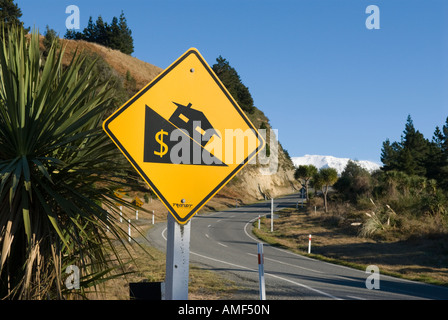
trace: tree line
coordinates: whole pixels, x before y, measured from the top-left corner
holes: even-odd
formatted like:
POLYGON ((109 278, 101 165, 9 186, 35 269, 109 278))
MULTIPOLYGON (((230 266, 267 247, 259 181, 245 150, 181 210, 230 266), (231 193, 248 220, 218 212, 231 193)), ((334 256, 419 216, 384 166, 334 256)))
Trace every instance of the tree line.
POLYGON ((422 133, 414 127, 413 121, 410 115, 409 115, 400 141, 391 142, 388 138, 383 144, 381 156, 381 160, 384 164, 383 171, 397 171, 402 172, 408 175, 414 175, 424 177, 430 180, 433 179, 437 182, 438 186, 444 189, 448 189, 448 116, 442 128, 436 127, 431 141, 426 139, 422 133))
POLYGON ((96 21, 94 24, 92 17, 90 16, 87 26, 82 32, 79 32, 74 30, 68 29, 64 37, 65 39, 80 40, 97 43, 110 48, 115 49, 127 54, 132 54, 134 51, 132 32, 128 26, 123 10, 118 18, 114 16, 110 24, 104 21, 100 14, 96 21))
MULTIPOLYGON (((123 11, 122 11, 119 17, 113 16, 111 23, 104 22, 103 18, 99 15, 95 23, 90 15, 87 27, 81 32, 69 29, 65 32, 64 39, 81 40, 97 43, 104 46, 121 51, 126 54, 132 54, 134 51, 134 47, 131 29, 128 27, 127 20, 123 11)), ((6 27, 5 30, 9 30, 10 26, 16 26, 22 28, 27 34, 30 30, 30 28, 25 28, 23 22, 19 19, 23 16, 21 10, 13 0, 0 0, 0 24, 2 24, 6 27)), ((58 37, 55 31, 47 26, 46 35, 51 39, 58 37)))

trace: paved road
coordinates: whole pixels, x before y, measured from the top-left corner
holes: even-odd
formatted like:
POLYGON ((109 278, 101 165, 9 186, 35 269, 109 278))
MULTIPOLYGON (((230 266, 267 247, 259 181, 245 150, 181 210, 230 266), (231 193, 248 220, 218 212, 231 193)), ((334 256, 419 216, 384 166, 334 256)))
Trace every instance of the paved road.
MULTIPOLYGON (((448 288, 429 285, 380 275, 380 290, 366 289, 366 280, 368 276, 365 272, 312 259, 264 244, 264 260, 266 295, 267 299, 355 299, 360 300, 391 299, 401 300, 414 299, 448 299, 448 288)), ((259 299, 257 245, 259 241, 251 234, 252 222, 260 215, 270 214, 270 200, 262 203, 194 217, 191 221, 191 235, 190 262, 207 269, 213 270, 234 281, 242 288, 236 295, 236 299, 259 299)), ((164 250, 166 243, 166 225, 162 223, 151 229, 147 238, 156 246, 164 250)), ((298 195, 291 195, 275 200, 276 210, 293 205, 298 201, 298 195)))

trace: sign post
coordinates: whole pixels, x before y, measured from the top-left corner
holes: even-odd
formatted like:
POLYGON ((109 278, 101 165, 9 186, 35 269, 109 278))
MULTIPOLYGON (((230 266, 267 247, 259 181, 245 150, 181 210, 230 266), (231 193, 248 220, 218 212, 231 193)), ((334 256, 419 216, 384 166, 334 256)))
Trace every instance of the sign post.
POLYGON ((190 241, 190 235, 191 223, 190 221, 183 225, 179 224, 171 215, 168 215, 167 228, 167 241, 166 264, 165 295, 166 300, 188 300, 189 261, 190 241))

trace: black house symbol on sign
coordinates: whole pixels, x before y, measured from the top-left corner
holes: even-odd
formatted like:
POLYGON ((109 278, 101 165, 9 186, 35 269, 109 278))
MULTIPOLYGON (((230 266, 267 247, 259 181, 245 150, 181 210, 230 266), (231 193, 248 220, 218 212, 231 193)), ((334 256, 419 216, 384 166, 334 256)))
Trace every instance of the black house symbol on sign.
POLYGON ((187 106, 174 102, 173 102, 177 107, 177 108, 170 118, 169 121, 180 129, 186 130, 192 139, 196 134, 194 133, 195 131, 201 135, 201 146, 204 147, 212 137, 214 135, 219 136, 219 135, 208 120, 204 114, 204 113, 198 110, 191 108, 192 104, 190 102, 187 106), (207 130, 212 130, 207 132, 207 136, 205 138, 204 136, 207 130))

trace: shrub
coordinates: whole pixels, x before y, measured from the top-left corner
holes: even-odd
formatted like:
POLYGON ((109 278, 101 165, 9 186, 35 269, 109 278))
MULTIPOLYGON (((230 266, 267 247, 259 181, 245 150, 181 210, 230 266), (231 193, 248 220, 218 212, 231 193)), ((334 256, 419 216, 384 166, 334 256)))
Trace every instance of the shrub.
POLYGON ((395 211, 388 205, 383 206, 379 207, 371 200, 375 208, 376 209, 365 213, 368 218, 362 225, 360 232, 360 236, 365 237, 372 237, 376 235, 381 231, 384 231, 394 227, 397 222, 397 215, 395 211))

